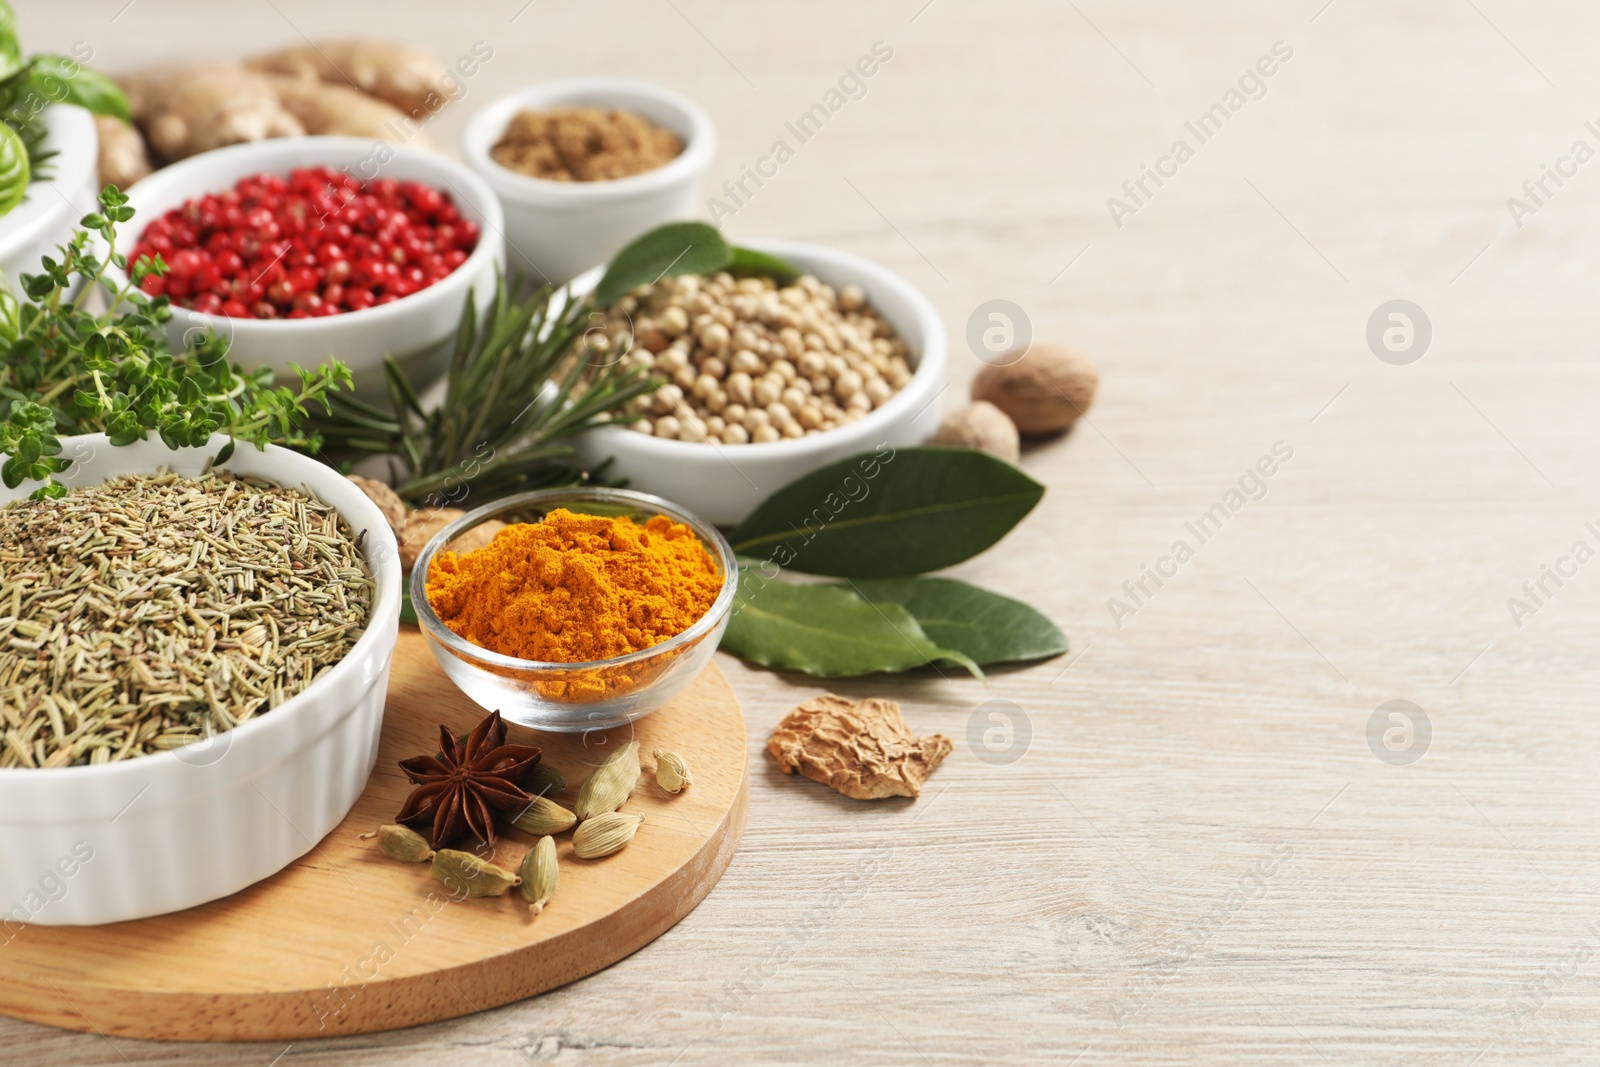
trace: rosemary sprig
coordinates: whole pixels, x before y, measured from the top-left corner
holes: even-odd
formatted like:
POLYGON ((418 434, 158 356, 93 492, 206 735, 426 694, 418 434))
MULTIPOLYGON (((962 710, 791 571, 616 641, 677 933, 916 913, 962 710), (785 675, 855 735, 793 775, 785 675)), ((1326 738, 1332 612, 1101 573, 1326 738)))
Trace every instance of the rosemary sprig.
POLYGON ((391 457, 401 467, 395 491, 412 504, 432 506, 458 502, 472 492, 487 500, 513 491, 589 481, 597 472, 585 470, 567 439, 599 425, 629 421, 623 410, 627 402, 662 384, 635 365, 591 363, 581 341, 593 304, 546 285, 522 300, 513 300, 503 280, 497 283, 491 314, 480 332, 476 304, 470 295, 462 313, 442 403, 426 410, 416 389, 391 358, 384 362, 390 409, 344 394, 331 398, 330 415, 316 422, 326 458, 344 465, 373 454, 391 457))

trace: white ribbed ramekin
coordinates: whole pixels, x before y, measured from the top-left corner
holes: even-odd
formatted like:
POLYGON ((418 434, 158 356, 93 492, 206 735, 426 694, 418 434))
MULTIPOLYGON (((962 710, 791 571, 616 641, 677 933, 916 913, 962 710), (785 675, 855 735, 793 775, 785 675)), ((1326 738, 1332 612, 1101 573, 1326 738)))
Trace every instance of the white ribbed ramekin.
MULTIPOLYGON (((363 552, 377 582, 367 630, 347 656, 297 697, 208 742, 112 764, 46 769, 0 769, 0 946, 27 924, 84 925, 135 919, 172 912, 224 897, 277 872, 310 850, 343 819, 364 789, 377 755, 388 675, 398 630, 402 575, 395 538, 379 509, 345 477, 313 459, 273 445, 262 451, 241 443, 224 469, 305 491, 335 508, 363 538, 363 552)), ((59 480, 70 486, 96 484, 118 474, 170 471, 198 475, 226 441, 218 436, 205 448, 170 450, 157 439, 114 449, 103 434, 63 438, 64 455, 75 462, 59 480)), ((0 503, 26 497, 33 483, 0 491, 0 503)))

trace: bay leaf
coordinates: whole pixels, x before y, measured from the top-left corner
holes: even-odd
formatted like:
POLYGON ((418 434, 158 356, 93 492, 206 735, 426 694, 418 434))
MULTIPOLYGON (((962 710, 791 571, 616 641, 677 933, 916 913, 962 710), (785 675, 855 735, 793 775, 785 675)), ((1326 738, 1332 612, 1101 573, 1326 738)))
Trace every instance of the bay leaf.
POLYGON ((779 287, 786 286, 798 278, 801 272, 798 268, 779 257, 751 249, 736 246, 731 249, 731 258, 725 269, 738 276, 759 276, 771 277, 779 287))
POLYGON ((830 584, 799 585, 762 577, 755 567, 742 567, 736 601, 720 647, 744 659, 768 667, 797 670, 820 677, 846 677, 878 672, 901 672, 948 659, 981 678, 981 669, 960 651, 942 648, 928 639, 914 618, 897 603, 871 604, 845 586, 830 584))
POLYGON ((898 604, 912 615, 932 643, 961 652, 980 665, 1043 659, 1068 651, 1067 637, 1047 617, 1025 603, 956 579, 933 577, 857 580, 848 587, 872 604, 898 604))
POLYGON ((608 306, 638 286, 654 283, 662 278, 687 274, 708 274, 724 269, 732 258, 732 251, 717 229, 703 222, 678 222, 663 225, 644 234, 622 249, 611 261, 594 292, 595 302, 602 307, 608 306))
POLYGON ((807 573, 848 578, 902 577, 938 570, 966 560, 996 543, 1040 501, 1045 489, 1017 467, 986 452, 964 448, 938 447, 884 448, 821 467, 778 490, 757 507, 729 536, 735 551, 807 573))
POLYGON ((31 57, 27 88, 48 100, 80 106, 95 114, 112 116, 131 122, 129 104, 121 90, 112 80, 65 57, 51 54, 39 54, 31 57))

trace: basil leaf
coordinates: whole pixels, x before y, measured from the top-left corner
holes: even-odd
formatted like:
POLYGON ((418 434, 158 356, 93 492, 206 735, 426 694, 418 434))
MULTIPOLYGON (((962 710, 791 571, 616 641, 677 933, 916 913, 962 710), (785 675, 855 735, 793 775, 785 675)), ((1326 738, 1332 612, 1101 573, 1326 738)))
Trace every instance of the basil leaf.
POLYGON ((27 191, 31 176, 27 150, 20 136, 7 124, 0 122, 0 215, 7 214, 22 202, 27 191))
POLYGON ((619 252, 611 261, 595 290, 594 299, 600 307, 608 306, 635 288, 671 276, 714 273, 728 266, 733 254, 726 242, 714 227, 700 222, 667 223, 639 237, 619 252))
POLYGON ((0 0, 0 79, 10 78, 21 70, 23 65, 21 55, 20 43, 16 30, 16 22, 13 10, 5 0, 0 0))
POLYGON ((76 105, 96 114, 113 116, 126 121, 132 121, 128 102, 121 90, 108 78, 68 58, 50 54, 39 54, 30 58, 30 70, 27 80, 29 87, 51 101, 76 105))
POLYGON ((773 494, 729 535, 735 551, 808 573, 851 578, 901 577, 937 570, 970 558, 997 542, 1040 501, 1045 488, 1014 466, 986 452, 962 448, 926 447, 883 450, 852 457, 813 471, 773 494))
POLYGON ((780 286, 788 285, 800 276, 801 271, 785 260, 753 249, 733 247, 727 269, 734 274, 744 276, 769 276, 780 286))
POLYGON ((829 584, 797 585, 763 578, 753 567, 742 567, 737 597, 720 647, 747 660, 768 667, 797 670, 820 677, 841 677, 910 670, 942 660, 955 662, 979 678, 982 670, 959 651, 944 649, 932 642, 909 613, 894 603, 872 605, 845 586, 829 584))
POLYGON ((865 599, 876 604, 896 603, 907 610, 916 620, 930 640, 943 647, 958 650, 982 665, 1048 658, 1068 651, 1066 636, 1046 617, 1025 603, 954 579, 927 577, 853 581, 848 587, 865 599))

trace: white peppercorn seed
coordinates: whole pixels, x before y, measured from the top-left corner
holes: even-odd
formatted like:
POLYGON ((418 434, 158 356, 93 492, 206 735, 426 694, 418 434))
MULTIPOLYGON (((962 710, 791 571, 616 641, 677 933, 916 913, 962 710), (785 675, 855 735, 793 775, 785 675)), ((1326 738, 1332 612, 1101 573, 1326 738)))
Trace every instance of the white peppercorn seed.
POLYGON ((670 337, 676 337, 684 333, 688 328, 689 322, 688 313, 683 307, 676 305, 669 305, 662 313, 658 321, 661 329, 670 337))
POLYGON ((754 398, 756 402, 763 406, 770 404, 777 400, 781 394, 782 389, 781 384, 770 377, 763 377, 754 385, 754 398))

